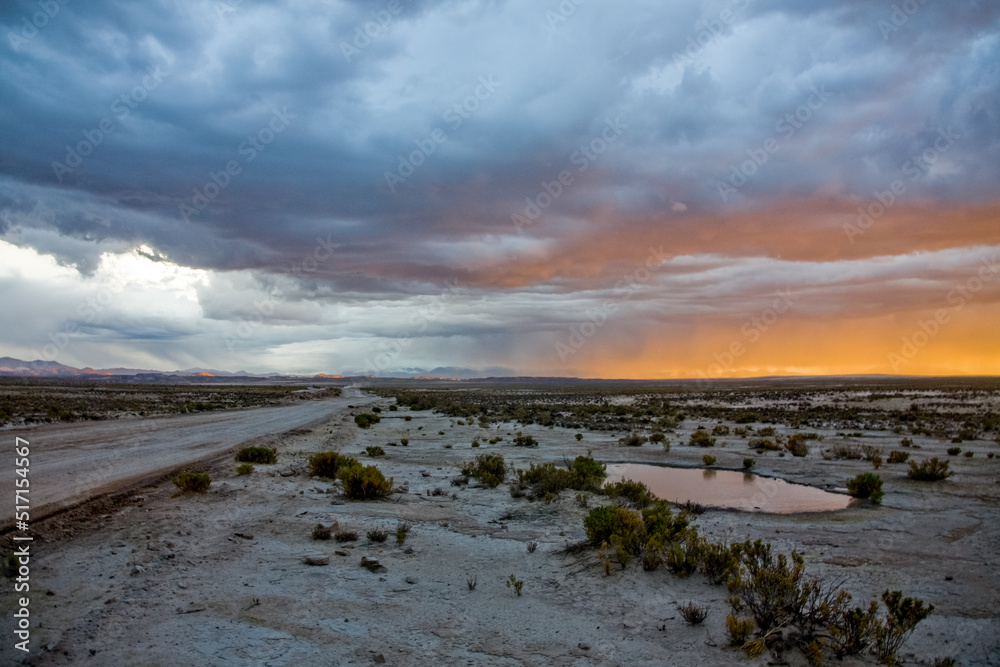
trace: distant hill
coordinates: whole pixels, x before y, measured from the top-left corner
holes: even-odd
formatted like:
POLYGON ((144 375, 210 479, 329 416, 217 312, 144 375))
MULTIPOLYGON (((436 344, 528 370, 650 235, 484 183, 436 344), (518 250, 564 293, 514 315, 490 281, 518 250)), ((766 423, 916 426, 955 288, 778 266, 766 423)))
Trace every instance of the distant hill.
POLYGON ((222 377, 270 377, 278 374, 257 375, 241 371, 234 373, 212 369, 194 368, 172 371, 159 371, 147 369, 117 368, 94 369, 88 367, 81 369, 51 361, 26 361, 9 357, 0 357, 0 376, 29 377, 69 377, 92 376, 131 376, 144 375, 222 377))

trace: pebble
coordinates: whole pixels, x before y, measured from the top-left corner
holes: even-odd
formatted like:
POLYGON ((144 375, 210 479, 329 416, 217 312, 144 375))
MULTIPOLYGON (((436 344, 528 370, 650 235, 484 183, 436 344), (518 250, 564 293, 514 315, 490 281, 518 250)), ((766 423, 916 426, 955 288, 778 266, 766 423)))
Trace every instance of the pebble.
POLYGON ((414 585, 418 583, 418 579, 414 577, 410 576, 409 576, 405 578, 405 580, 407 584, 414 585))
POLYGON ((304 564, 312 566, 324 566, 329 565, 329 560, 330 560, 328 556, 308 556, 304 558, 304 564))

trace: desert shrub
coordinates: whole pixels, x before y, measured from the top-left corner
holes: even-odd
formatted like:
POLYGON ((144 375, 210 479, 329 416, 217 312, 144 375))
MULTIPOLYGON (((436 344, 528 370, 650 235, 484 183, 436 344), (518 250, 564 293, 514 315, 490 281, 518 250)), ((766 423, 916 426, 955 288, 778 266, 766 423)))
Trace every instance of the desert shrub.
POLYGON ((742 466, 745 471, 750 471, 755 465, 755 459, 749 457, 743 458, 742 466))
POLYGON ((578 490, 599 490, 602 483, 606 476, 606 468, 605 464, 598 462, 590 456, 581 456, 575 458, 570 468, 574 475, 574 483, 571 488, 578 490))
POLYGON ((638 447, 644 444, 648 440, 643 436, 635 431, 617 440, 620 447, 621 446, 638 447))
POLYGON ((757 435, 764 437, 771 437, 775 436, 776 431, 774 427, 764 427, 757 430, 757 435))
POLYGON ((406 522, 401 522, 397 524, 395 533, 397 544, 401 546, 405 543, 407 536, 411 529, 411 525, 406 522))
POLYGON ((882 459, 882 450, 876 446, 868 444, 864 444, 860 446, 861 455, 863 459, 869 461, 874 461, 878 459, 880 463, 882 459))
POLYGON ((473 478, 489 488, 494 488, 505 481, 507 473, 507 467, 502 454, 479 454, 474 461, 463 464, 461 471, 464 476, 473 478))
POLYGON ((207 491, 211 482, 209 474, 189 471, 182 471, 172 478, 172 482, 184 493, 203 493, 207 491))
POLYGON ((635 555, 639 554, 646 542, 646 529, 641 515, 637 512, 625 508, 614 506, 603 506, 591 509, 584 519, 584 526, 588 538, 593 546, 600 546, 604 544, 616 544, 628 553, 635 555))
POLYGON ((641 509, 655 502, 655 497, 644 483, 630 480, 621 480, 623 481, 606 484, 603 488, 604 495, 613 498, 622 498, 626 500, 636 508, 641 509))
POLYGON ((909 438, 902 438, 900 442, 901 446, 906 447, 911 447, 913 444, 913 440, 909 438))
POLYGON ((377 500, 389 496, 392 492, 393 478, 386 479, 380 470, 375 465, 342 467, 338 472, 338 476, 343 485, 343 493, 346 498, 359 501, 377 500))
POLYGON ((518 482, 521 489, 530 488, 533 498, 541 498, 551 494, 556 494, 565 489, 599 492, 603 481, 606 476, 605 466, 588 457, 579 456, 566 468, 561 468, 552 463, 537 465, 532 463, 527 471, 517 470, 518 482))
POLYGON ((321 524, 317 524, 312 531, 312 538, 315 540, 330 540, 332 533, 331 527, 321 524))
POLYGON ((913 598, 904 598, 899 590, 891 592, 887 590, 882 594, 882 600, 887 609, 883 622, 876 630, 873 645, 873 652, 878 658, 880 663, 891 665, 896 663, 896 656, 903 643, 912 633, 917 625, 933 612, 933 605, 924 605, 923 601, 913 598))
POLYGON ((661 443, 666 440, 666 436, 661 432, 658 431, 651 434, 650 439, 649 437, 650 442, 657 442, 661 443))
POLYGON ((527 552, 530 553, 534 553, 537 549, 538 545, 537 541, 532 541, 527 543, 526 548, 527 552))
POLYGON ((888 456, 887 462, 890 464, 901 463, 905 463, 908 459, 911 453, 898 450, 892 450, 888 456))
POLYGON ((695 528, 689 527, 677 534, 666 549, 664 561, 670 571, 677 576, 686 577, 698 570, 701 561, 702 547, 702 542, 699 538, 695 528))
POLYGON ((974 452, 972 451, 966 451, 965 450, 964 455, 967 458, 971 458, 974 456, 974 452))
POLYGON ((236 470, 237 475, 243 476, 252 474, 254 472, 254 468, 252 464, 248 463, 241 463, 236 470))
POLYGON ((689 527, 690 519, 688 514, 681 512, 675 515, 672 511, 669 503, 665 501, 657 501, 641 511, 641 515, 647 534, 650 538, 659 537, 665 545, 673 541, 689 527))
POLYGON ((410 415, 405 415, 404 417, 404 421, 408 421, 406 422, 412 421, 412 416, 410 415))
POLYGON ((390 412, 398 411, 398 406, 394 404, 391 404, 388 409, 389 409, 390 412))
POLYGON ((753 621, 748 619, 740 619, 736 616, 731 614, 726 617, 726 629, 730 644, 735 647, 743 647, 749 639, 755 628, 753 621))
POLYGON ((707 541, 703 544, 701 556, 700 569, 707 578, 711 584, 715 585, 727 583, 729 579, 737 570, 741 561, 741 543, 731 545, 726 542, 716 543, 707 541))
POLYGON ((863 454, 861 446, 853 444, 839 443, 823 451, 822 455, 824 459, 836 459, 859 460, 863 458, 863 454))
POLYGON ((713 466, 716 462, 716 457, 709 455, 704 455, 702 458, 703 464, 707 466, 713 466))
POLYGON ((577 441, 579 441, 583 439, 583 434, 581 433, 576 433, 575 436, 574 436, 577 441))
POLYGON ((356 531, 344 530, 338 530, 334 535, 334 539, 338 542, 342 543, 347 542, 356 541, 360 538, 356 531))
POLYGON ((794 457, 803 457, 808 456, 809 448, 805 441, 806 439, 805 434, 797 433, 789 437, 788 441, 785 444, 785 449, 789 451, 794 457))
POLYGON ((409 442, 410 441, 406 438, 400 438, 400 444, 403 446, 408 446, 409 442))
POLYGON ((514 574, 511 574, 506 582, 506 586, 510 589, 514 590, 517 596, 520 597, 522 594, 523 582, 522 580, 518 580, 514 574))
POLYGON ((883 495, 882 489, 883 481, 879 475, 874 473, 867 472, 859 474, 852 479, 847 481, 846 485, 851 496, 857 498, 868 499, 873 503, 879 503, 883 495))
POLYGON ((946 460, 940 460, 936 457, 923 460, 919 464, 915 461, 909 461, 910 470, 908 472, 909 477, 918 481, 937 481, 945 479, 953 474, 949 469, 949 462, 946 460))
POLYGON ((371 445, 366 447, 366 453, 370 456, 374 457, 378 457, 385 456, 385 450, 380 446, 375 445, 371 445))
POLYGON ((524 447, 537 447, 539 444, 533 436, 529 435, 523 435, 519 431, 517 435, 514 439, 513 442, 515 446, 524 447))
POLYGON ((768 438, 753 438, 748 441, 748 448, 755 449, 760 453, 766 450, 769 451, 777 451, 781 449, 780 445, 768 438))
POLYGON ((710 447, 715 445, 716 439, 710 436, 706 430, 702 428, 698 428, 690 435, 690 446, 710 447))
POLYGON ((714 436, 724 436, 729 435, 730 431, 729 426, 725 425, 717 425, 713 427, 712 434, 714 436))
POLYGON ((702 623, 707 617, 708 613, 708 609, 697 605, 689 601, 687 604, 679 606, 678 609, 686 622, 692 625, 696 625, 702 623))
POLYGON ((309 463, 311 476, 322 477, 332 479, 336 478, 339 470, 346 467, 359 466, 360 464, 356 459, 336 452, 323 452, 311 456, 308 461, 309 463))
POLYGON ((276 448, 254 447, 244 447, 236 454, 236 461, 241 462, 263 464, 275 464, 277 461, 277 455, 276 448))
POLYGON ((742 544, 740 565, 727 583, 734 611, 747 610, 763 633, 791 621, 790 601, 800 596, 804 570, 803 559, 794 550, 790 555, 773 553, 771 544, 758 540, 742 544))
POLYGON ((384 543, 388 537, 389 533, 387 529, 379 527, 379 528, 370 529, 366 533, 367 538, 371 541, 377 543, 384 543))
POLYGON ((380 418, 377 414, 367 413, 362 413, 355 416, 354 420, 357 426, 363 429, 368 429, 374 424, 380 423, 380 418))

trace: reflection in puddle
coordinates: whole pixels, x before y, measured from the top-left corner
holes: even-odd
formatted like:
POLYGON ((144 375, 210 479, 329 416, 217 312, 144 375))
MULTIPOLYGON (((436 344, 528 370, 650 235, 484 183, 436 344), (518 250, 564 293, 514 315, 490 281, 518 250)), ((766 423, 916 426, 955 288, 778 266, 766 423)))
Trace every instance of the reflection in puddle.
POLYGON ((688 500, 707 506, 774 513, 816 512, 840 510, 847 507, 852 499, 846 495, 830 493, 813 487, 735 471, 672 468, 641 464, 609 464, 607 468, 609 482, 627 479, 644 482, 657 497, 671 502, 682 503, 688 500))

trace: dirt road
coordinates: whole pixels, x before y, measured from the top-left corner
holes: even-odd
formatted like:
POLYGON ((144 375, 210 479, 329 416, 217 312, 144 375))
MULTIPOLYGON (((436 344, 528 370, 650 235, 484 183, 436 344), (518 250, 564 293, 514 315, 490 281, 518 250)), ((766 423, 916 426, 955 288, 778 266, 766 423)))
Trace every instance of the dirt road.
MULTIPOLYGON (((67 506, 110 488, 220 453, 251 438, 284 432, 320 419, 351 402, 354 392, 346 390, 341 398, 306 400, 291 405, 231 411, 157 417, 145 419, 54 424, 0 431, 0 437, 12 453, 16 436, 28 440, 30 449, 30 505, 33 518, 59 507, 67 506)), ((0 472, 0 487, 13 490, 15 473, 13 466, 4 466, 0 472)), ((12 523, 14 508, 11 504, 3 507, 0 525, 12 523)))

